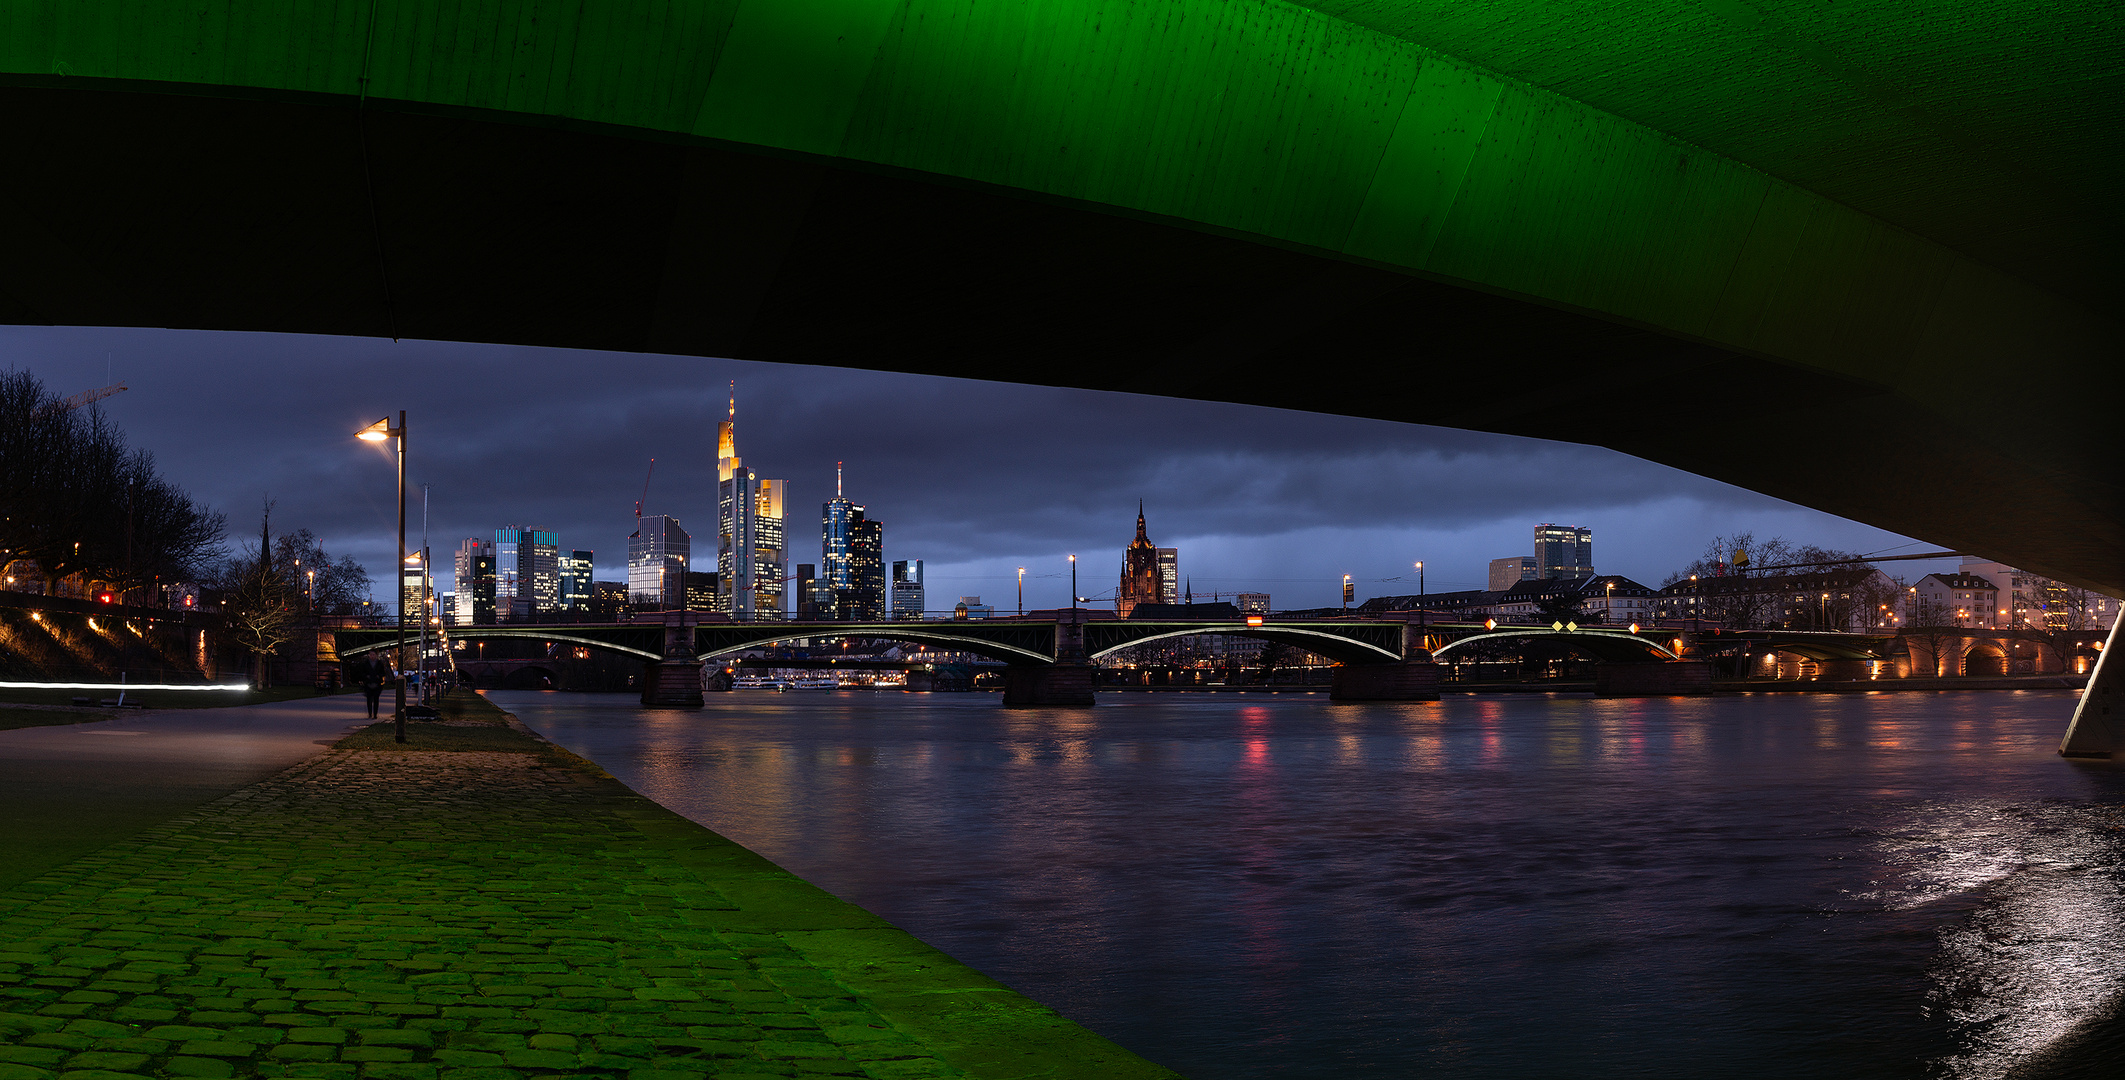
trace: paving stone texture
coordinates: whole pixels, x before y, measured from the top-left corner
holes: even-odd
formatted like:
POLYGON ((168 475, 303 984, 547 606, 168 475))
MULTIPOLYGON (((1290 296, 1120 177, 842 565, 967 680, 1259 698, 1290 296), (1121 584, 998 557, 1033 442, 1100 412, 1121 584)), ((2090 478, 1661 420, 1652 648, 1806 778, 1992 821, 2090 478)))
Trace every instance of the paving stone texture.
POLYGON ((407 749, 348 749, 389 744, 372 731, 285 773, 0 894, 0 1080, 296 1079, 305 1080, 688 1080, 812 1076, 901 1078, 1028 1075, 1171 1076, 714 835, 674 816, 513 724, 424 740, 480 749, 407 749))

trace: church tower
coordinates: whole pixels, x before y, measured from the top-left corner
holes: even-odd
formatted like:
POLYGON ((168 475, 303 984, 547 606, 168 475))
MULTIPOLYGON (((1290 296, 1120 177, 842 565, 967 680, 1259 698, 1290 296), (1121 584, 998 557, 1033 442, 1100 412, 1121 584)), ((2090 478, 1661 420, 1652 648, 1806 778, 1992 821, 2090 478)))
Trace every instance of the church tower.
POLYGON ((1119 616, 1126 619, 1139 603, 1171 603, 1165 596, 1161 570, 1161 551, 1148 538, 1143 506, 1141 501, 1135 537, 1124 551, 1124 562, 1116 597, 1116 609, 1119 616))

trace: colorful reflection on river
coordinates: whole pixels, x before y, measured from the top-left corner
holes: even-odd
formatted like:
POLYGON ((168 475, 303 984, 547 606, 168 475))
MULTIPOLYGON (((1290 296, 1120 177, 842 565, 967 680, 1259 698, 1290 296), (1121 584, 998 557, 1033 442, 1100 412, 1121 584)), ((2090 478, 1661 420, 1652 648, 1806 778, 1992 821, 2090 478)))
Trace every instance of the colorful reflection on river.
POLYGON ((1450 696, 1439 703, 1335 705, 1316 695, 1111 694, 1090 710, 1003 711, 992 695, 720 694, 701 712, 647 711, 617 696, 494 693, 495 701, 656 800, 741 842, 1148 1057, 1197 1079, 1349 1076, 1989 1077, 2114 1017, 2125 990, 2125 903, 2119 891, 2125 769, 2054 756, 2073 695, 2049 692, 1735 696, 1693 699, 1450 696))

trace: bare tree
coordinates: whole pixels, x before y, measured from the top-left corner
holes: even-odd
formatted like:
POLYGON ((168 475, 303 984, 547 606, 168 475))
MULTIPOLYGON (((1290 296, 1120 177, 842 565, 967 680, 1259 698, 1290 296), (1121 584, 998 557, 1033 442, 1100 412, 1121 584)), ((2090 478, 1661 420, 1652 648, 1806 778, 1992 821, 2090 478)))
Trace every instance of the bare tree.
POLYGON ((259 546, 255 557, 234 559, 222 567, 219 584, 225 590, 224 613, 231 638, 254 657, 256 687, 263 688, 270 683, 270 658, 295 636, 299 620, 296 608, 301 593, 292 589, 275 561, 269 531, 270 513, 274 503, 268 498, 262 511, 259 546))
POLYGON ((337 615, 353 614, 370 592, 371 580, 365 568, 350 556, 343 556, 335 563, 315 536, 306 527, 281 536, 274 541, 273 557, 276 568, 291 589, 303 596, 308 609, 318 614, 337 615))

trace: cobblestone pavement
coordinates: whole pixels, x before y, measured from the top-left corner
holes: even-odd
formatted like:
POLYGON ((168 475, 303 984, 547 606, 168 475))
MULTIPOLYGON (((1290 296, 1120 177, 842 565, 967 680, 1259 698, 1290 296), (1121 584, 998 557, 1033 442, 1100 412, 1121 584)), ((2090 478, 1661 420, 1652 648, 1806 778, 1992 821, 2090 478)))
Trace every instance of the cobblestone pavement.
POLYGON ((1171 1075, 1060 1019, 967 971, 901 997, 972 995, 956 1020, 976 1037, 939 1037, 935 1010, 899 1024, 814 957, 845 952, 843 972, 948 970, 950 962, 909 939, 896 958, 866 954, 892 928, 807 886, 733 844, 676 818, 567 755, 518 733, 528 752, 339 749, 0 894, 0 1080, 283 1077, 343 1080, 541 1080, 551 1076, 643 1080, 808 1076, 922 1077, 963 1075, 1171 1075), (1030 1016, 1033 1038, 1021 1052, 979 1047, 984 1023, 991 1041, 1030 1016), (957 1065, 925 1043, 959 1046, 957 1065))

